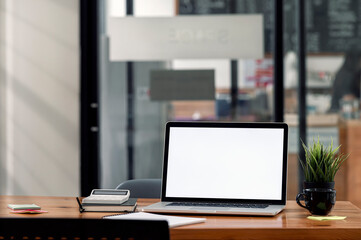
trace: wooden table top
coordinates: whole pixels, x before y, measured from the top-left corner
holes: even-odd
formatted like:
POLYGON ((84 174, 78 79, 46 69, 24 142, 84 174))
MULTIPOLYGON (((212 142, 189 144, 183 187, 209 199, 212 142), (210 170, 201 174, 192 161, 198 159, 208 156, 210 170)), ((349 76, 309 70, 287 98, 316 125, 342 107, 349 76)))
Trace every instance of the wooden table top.
MULTIPOLYGON (((361 210, 348 201, 338 201, 335 206, 330 215, 335 216, 346 216, 346 220, 328 221, 317 221, 307 219, 309 212, 296 204, 294 200, 290 200, 287 204, 286 209, 282 212, 274 217, 229 216, 219 216, 211 215, 199 216, 206 218, 206 222, 197 224, 178 227, 170 229, 171 239, 361 239, 361 210)), ((60 218, 100 218, 106 215, 111 215, 115 213, 93 212, 89 212, 79 213, 78 206, 75 197, 51 197, 29 196, 0 196, 0 217, 37 217, 60 218), (7 207, 8 203, 17 204, 23 204, 34 203, 40 206, 49 212, 42 214, 12 214, 7 207)), ((138 199, 138 208, 156 202, 158 199, 138 199)), ((192 215, 192 217, 196 217, 200 215, 192 215)))

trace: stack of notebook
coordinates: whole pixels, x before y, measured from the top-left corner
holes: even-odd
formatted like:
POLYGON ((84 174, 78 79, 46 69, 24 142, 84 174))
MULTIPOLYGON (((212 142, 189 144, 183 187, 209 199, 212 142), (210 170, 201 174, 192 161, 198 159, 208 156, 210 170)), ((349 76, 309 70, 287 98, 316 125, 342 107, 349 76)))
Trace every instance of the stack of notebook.
POLYGON ((135 198, 129 198, 127 201, 121 204, 107 203, 86 203, 82 202, 82 206, 84 210, 84 211, 88 211, 107 212, 133 212, 135 209, 137 205, 137 199, 135 198))
POLYGON ((41 207, 35 204, 8 204, 8 208, 12 210, 10 211, 13 213, 43 213, 48 211, 41 210, 41 207))

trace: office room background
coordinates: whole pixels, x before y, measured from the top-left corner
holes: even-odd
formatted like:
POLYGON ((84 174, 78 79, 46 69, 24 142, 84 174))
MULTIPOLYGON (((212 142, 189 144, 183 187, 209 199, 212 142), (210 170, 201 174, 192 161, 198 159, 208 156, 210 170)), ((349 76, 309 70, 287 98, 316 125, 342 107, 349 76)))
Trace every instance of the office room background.
POLYGON ((88 1, 84 0, 0 0, 0 194, 66 196, 88 195, 93 188, 115 188, 120 182, 132 178, 160 178, 162 169, 163 133, 165 123, 170 120, 183 121, 220 121, 253 122, 286 121, 290 126, 288 180, 288 199, 294 199, 300 184, 298 157, 300 150, 300 138, 309 142, 318 137, 327 144, 333 140, 334 145, 342 144, 342 151, 353 153, 337 176, 338 200, 349 200, 361 207, 361 192, 348 190, 349 186, 357 187, 361 165, 358 148, 361 125, 359 118, 360 79, 361 1, 313 0, 302 1, 294 0, 127 0, 88 1), (168 91, 175 88, 179 91, 168 91))

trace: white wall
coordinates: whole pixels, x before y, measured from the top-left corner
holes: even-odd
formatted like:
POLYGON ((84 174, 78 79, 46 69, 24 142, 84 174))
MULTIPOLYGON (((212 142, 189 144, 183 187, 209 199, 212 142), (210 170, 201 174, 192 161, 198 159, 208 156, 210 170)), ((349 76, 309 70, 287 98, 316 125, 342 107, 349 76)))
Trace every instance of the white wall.
POLYGON ((19 195, 45 195, 72 196, 80 194, 79 125, 79 0, 0 0, 0 99, 0 151, 0 181, 0 194, 19 195))
POLYGON ((5 73, 4 69, 5 63, 5 34, 6 30, 5 15, 3 11, 5 5, 5 1, 1 0, 0 3, 0 194, 3 194, 6 184, 5 167, 6 169, 5 162, 5 158, 6 154, 5 147, 5 141, 6 137, 5 132, 6 128, 5 114, 6 94, 5 87, 5 73))

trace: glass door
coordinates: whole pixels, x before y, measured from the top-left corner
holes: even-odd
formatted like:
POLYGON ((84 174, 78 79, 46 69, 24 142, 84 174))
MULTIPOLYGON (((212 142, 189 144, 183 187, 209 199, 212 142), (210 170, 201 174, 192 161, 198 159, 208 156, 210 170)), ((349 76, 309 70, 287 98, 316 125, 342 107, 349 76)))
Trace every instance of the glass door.
POLYGON ((247 122, 265 122, 274 120, 274 72, 274 12, 275 0, 216 1, 212 0, 200 1, 178 0, 180 1, 140 0, 129 1, 109 0, 102 5, 100 41, 100 136, 101 188, 112 188, 128 178, 160 178, 162 167, 164 126, 167 121, 224 121, 247 122))

